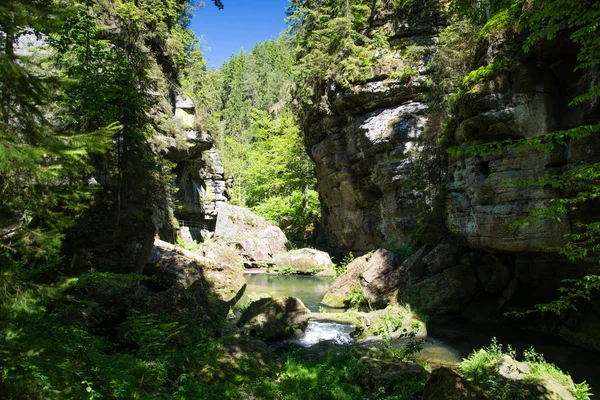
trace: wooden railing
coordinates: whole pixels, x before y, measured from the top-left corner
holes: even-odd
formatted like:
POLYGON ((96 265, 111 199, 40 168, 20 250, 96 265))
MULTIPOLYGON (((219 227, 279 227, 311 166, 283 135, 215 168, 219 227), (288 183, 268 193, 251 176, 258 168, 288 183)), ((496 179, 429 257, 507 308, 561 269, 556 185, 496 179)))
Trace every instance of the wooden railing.
POLYGON ((181 227, 185 227, 210 231, 214 231, 216 222, 203 222, 195 221, 179 220, 178 222, 180 226, 181 227))

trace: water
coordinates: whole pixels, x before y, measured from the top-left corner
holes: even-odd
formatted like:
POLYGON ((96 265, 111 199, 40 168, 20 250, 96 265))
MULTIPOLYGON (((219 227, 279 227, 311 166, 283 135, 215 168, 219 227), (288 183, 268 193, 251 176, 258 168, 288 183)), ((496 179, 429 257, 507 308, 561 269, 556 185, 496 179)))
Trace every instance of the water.
POLYGON ((302 347, 311 347, 323 341, 330 341, 336 344, 343 345, 348 345, 353 343, 353 339, 350 335, 355 329, 352 325, 336 323, 334 322, 310 321, 304 333, 303 334, 289 340, 286 342, 296 344, 302 347))
MULTIPOLYGON (((514 327, 485 324, 457 323, 438 325, 428 324, 429 340, 418 357, 435 365, 444 365, 452 367, 473 351, 489 345, 492 337, 497 337, 500 343, 512 344, 520 353, 531 346, 545 355, 546 360, 555 364, 565 371, 570 373, 576 382, 587 380, 597 394, 600 387, 600 377, 597 373, 600 362, 600 355, 575 346, 553 336, 536 332, 526 331, 514 327)), ((245 275, 248 285, 244 295, 238 304, 245 304, 252 294, 269 293, 276 297, 294 296, 300 298, 311 312, 319 312, 322 306, 320 302, 332 283, 332 278, 300 276, 280 276, 264 274, 245 275)), ((320 321, 310 321, 305 333, 289 341, 304 347, 310 347, 322 341, 330 341, 341 344, 352 344, 350 333, 355 329, 352 325, 320 321)), ((327 312, 337 311, 328 308, 327 312)))
POLYGON ((270 293, 273 297, 282 297, 293 296, 299 298, 311 312, 319 312, 321 306, 320 302, 332 283, 333 278, 329 277, 297 276, 292 276, 272 275, 264 273, 265 274, 245 274, 244 276, 247 282, 247 286, 244 294, 237 304, 240 305, 247 303, 250 298, 254 295, 270 293))

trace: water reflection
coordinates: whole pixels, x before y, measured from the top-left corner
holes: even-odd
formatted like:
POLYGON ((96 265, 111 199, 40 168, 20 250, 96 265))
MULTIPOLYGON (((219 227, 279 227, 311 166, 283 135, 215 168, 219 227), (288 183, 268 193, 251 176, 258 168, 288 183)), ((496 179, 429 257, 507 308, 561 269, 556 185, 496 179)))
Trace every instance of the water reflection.
POLYGON ((268 293, 275 297, 282 297, 293 296, 299 298, 311 312, 318 312, 321 306, 320 302, 332 283, 333 279, 329 277, 295 276, 288 276, 264 274, 246 274, 245 278, 248 284, 244 295, 237 304, 237 306, 247 303, 252 294, 268 293))

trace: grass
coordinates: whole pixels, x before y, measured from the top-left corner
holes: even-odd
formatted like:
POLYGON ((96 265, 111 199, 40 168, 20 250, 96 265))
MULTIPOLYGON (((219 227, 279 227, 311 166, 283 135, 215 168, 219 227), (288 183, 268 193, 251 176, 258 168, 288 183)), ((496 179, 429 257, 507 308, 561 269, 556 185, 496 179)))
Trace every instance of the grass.
POLYGON ((472 353, 457 366, 467 379, 482 387, 493 399, 503 400, 524 399, 528 397, 523 383, 540 384, 549 377, 567 388, 577 400, 585 400, 590 398, 590 388, 586 383, 574 384, 570 376, 554 365, 545 361, 543 355, 536 353, 533 347, 525 351, 523 364, 527 367, 521 372, 525 375, 517 381, 505 378, 498 373, 498 367, 506 355, 516 361, 516 351, 509 346, 504 350, 502 345, 494 338, 489 346, 472 353))

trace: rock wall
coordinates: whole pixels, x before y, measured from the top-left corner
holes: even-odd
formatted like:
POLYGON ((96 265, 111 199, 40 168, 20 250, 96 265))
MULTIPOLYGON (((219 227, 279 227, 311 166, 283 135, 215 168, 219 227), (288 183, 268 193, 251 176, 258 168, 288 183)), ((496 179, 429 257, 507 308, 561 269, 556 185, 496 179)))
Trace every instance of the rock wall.
POLYGON ((392 24, 381 15, 376 21, 389 32, 390 49, 379 55, 380 64, 368 81, 351 83, 351 87, 342 88, 335 82, 330 83, 326 102, 320 105, 304 120, 304 130, 309 153, 316 164, 318 187, 322 202, 322 220, 330 245, 343 249, 366 252, 390 240, 398 244, 406 244, 416 228, 415 201, 419 194, 407 186, 405 178, 419 149, 418 137, 428 123, 425 114, 427 107, 423 100, 425 78, 429 73, 425 66, 435 47, 435 38, 443 23, 435 16, 429 16, 426 21, 414 20, 410 23, 392 24), (404 55, 411 44, 420 51, 418 58, 407 62, 404 55), (406 74, 397 74, 404 70, 411 70, 406 74))
MULTIPOLYGON (((416 257, 397 267, 398 285, 389 301, 408 302, 435 317, 461 316, 480 321, 503 318, 503 312, 524 310, 535 304, 555 299, 563 279, 600 273, 597 259, 592 258, 573 263, 558 255, 557 248, 565 242, 564 235, 576 232, 577 223, 600 219, 600 206, 588 203, 556 220, 542 218, 521 227, 515 227, 514 223, 551 204, 553 199, 572 196, 575 192, 549 187, 517 186, 506 183, 534 180, 551 176, 581 164, 600 161, 600 141, 594 136, 582 140, 570 141, 549 151, 522 149, 494 155, 448 157, 441 175, 448 178, 439 189, 443 194, 443 226, 425 227, 431 229, 446 229, 447 237, 442 243, 434 241, 419 250, 416 257)), ((420 195, 406 182, 411 170, 422 154, 419 139, 433 124, 424 95, 427 89, 422 82, 432 74, 424 66, 435 48, 436 36, 442 26, 434 21, 412 21, 390 28, 391 53, 381 55, 382 71, 374 80, 343 89, 330 82, 326 102, 307 118, 304 129, 308 148, 316 164, 318 187, 322 202, 324 229, 332 246, 356 252, 368 252, 388 243, 413 244, 417 225, 415 201, 420 195), (394 72, 401 68, 404 46, 420 43, 421 57, 417 72, 408 78, 396 79, 394 72)), ((509 139, 534 138, 555 131, 600 121, 600 105, 598 101, 569 106, 570 99, 600 82, 599 69, 573 72, 578 51, 565 36, 514 59, 509 67, 487 81, 476 84, 454 107, 455 128, 447 138, 453 146, 465 146, 509 139)), ((561 317, 532 322, 581 345, 600 351, 600 307, 596 299, 579 306, 578 312, 566 312, 561 317)), ((519 37, 477 51, 472 69, 494 62, 503 47, 518 46, 519 37)), ((359 273, 351 287, 357 287, 365 278, 359 273)), ((362 288, 365 299, 370 294, 362 288)))
MULTIPOLYGON (((220 203, 227 203, 229 199, 228 186, 218 151, 213 146, 211 134, 200 129, 197 122, 195 106, 190 98, 184 94, 179 94, 170 111, 166 106, 154 119, 159 121, 157 125, 165 127, 154 139, 154 151, 175 164, 175 180, 174 185, 177 189, 173 199, 175 203, 175 212, 167 211, 168 217, 182 220, 199 222, 209 228, 214 227, 217 214, 216 210, 220 203)), ((157 220, 161 237, 173 241, 176 235, 170 236, 169 232, 161 232, 161 228, 169 225, 163 217, 157 220)))

